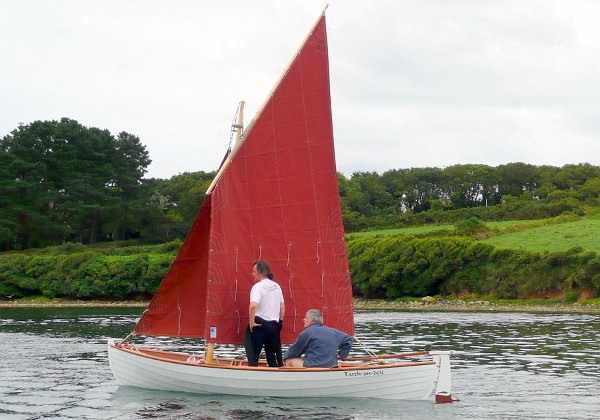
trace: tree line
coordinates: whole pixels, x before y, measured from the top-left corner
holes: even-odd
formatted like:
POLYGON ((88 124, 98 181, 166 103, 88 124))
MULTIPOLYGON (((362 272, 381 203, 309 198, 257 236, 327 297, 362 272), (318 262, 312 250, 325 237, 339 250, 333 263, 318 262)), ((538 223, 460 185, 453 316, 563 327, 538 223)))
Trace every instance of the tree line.
MULTIPOLYGON (((37 121, 21 125, 0 140, 0 251, 18 250, 43 247, 71 242, 84 244, 138 238, 149 243, 161 243, 184 237, 193 221, 215 172, 198 172, 178 174, 168 179, 144 178, 151 161, 148 151, 137 136, 124 132, 114 135, 107 130, 85 126, 72 119, 64 118, 58 121, 37 121)), ((338 175, 344 222, 347 232, 405 226, 415 224, 450 222, 474 216, 483 220, 492 220, 553 217, 566 212, 582 214, 587 206, 600 206, 600 167, 586 163, 566 165, 562 167, 533 165, 516 162, 493 167, 481 164, 459 164, 443 168, 414 168, 389 170, 380 175, 375 172, 356 172, 349 177, 338 175)))
POLYGON ((86 127, 74 120, 63 118, 59 121, 38 121, 18 127, 0 140, 0 251, 45 247, 70 242, 89 244, 98 242, 142 238, 151 242, 163 242, 185 235, 203 198, 203 192, 215 174, 200 172, 166 180, 143 178, 151 161, 148 151, 137 136, 124 132, 114 135, 107 130, 86 127))
POLYGON ((458 164, 443 168, 432 167, 389 170, 380 175, 374 172, 355 172, 349 180, 340 175, 339 180, 344 222, 348 231, 401 227, 415 224, 452 222, 473 216, 486 220, 526 219, 553 217, 565 212, 583 213, 585 207, 596 207, 600 205, 600 167, 586 163, 566 165, 559 167, 545 165, 539 166, 518 162, 500 165, 495 167, 481 164, 458 164))

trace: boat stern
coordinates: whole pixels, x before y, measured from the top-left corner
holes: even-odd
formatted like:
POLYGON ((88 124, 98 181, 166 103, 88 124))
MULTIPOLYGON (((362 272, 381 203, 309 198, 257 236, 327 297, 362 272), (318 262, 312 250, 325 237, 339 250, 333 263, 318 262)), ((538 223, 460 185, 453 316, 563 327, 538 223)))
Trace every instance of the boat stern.
POLYGON ((451 351, 430 351, 429 354, 434 357, 438 366, 438 375, 435 392, 435 403, 450 403, 457 401, 452 397, 451 390, 451 377, 450 356, 455 352, 450 350, 451 351))

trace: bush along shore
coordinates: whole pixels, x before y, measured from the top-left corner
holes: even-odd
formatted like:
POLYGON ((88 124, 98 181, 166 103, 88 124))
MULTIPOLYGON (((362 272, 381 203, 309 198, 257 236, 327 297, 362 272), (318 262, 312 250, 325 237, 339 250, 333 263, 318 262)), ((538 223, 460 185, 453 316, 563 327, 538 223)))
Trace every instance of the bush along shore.
MULTIPOLYGON (((458 299, 454 300, 438 299, 429 296, 422 298, 417 298, 413 300, 391 301, 376 299, 354 299, 354 310, 359 311, 406 311, 417 312, 421 311, 442 312, 512 312, 535 313, 577 313, 600 314, 600 303, 570 303, 551 301, 543 302, 537 301, 514 301, 506 302, 500 301, 496 302, 479 300, 466 300, 458 299)), ((39 307, 136 307, 144 308, 148 305, 148 301, 115 301, 44 299, 30 299, 5 300, 0 301, 0 307, 20 307, 24 308, 39 307)))
MULTIPOLYGON (((503 305, 513 306, 516 301, 543 307, 576 304, 586 307, 590 304, 600 304, 600 251, 600 243, 589 243, 586 247, 578 246, 561 251, 532 251, 521 247, 523 241, 514 243, 511 249, 499 248, 484 239, 493 233, 477 219, 470 218, 451 232, 383 236, 349 237, 347 242, 350 274, 354 296, 368 302, 385 302, 393 309, 414 309, 419 306, 433 305, 437 308, 473 307, 483 311, 488 304, 493 311, 503 305), (423 303, 420 299, 427 296, 445 297, 449 300, 423 303), (471 302, 481 300, 480 305, 471 302)), ((181 246, 181 240, 155 245, 144 245, 126 241, 109 245, 95 246, 67 243, 60 246, 17 252, 0 253, 0 301, 42 298, 89 302, 98 301, 104 302, 147 301, 157 290, 181 246)), ((566 215, 536 223, 556 227, 564 226, 560 235, 579 238, 579 232, 586 230, 580 226, 574 233, 565 227, 574 223, 573 216, 566 215)), ((544 235, 545 242, 553 242, 557 237, 544 235)), ((591 223, 600 216, 595 214, 586 220, 591 223)), ((590 235, 595 237, 593 228, 590 235)))
MULTIPOLYGON (((381 299, 387 301, 404 300, 406 296, 483 297, 492 300, 558 299, 566 303, 600 298, 600 255, 580 248, 573 248, 563 252, 539 253, 518 249, 514 250, 498 249, 488 243, 464 236, 432 237, 402 236, 355 238, 348 241, 349 264, 354 296, 366 300, 381 299)), ((175 241, 168 244, 98 248, 72 244, 19 253, 0 253, 0 298, 11 296, 15 299, 42 296, 49 299, 120 301, 149 298, 155 293, 181 246, 181 242, 175 241)))

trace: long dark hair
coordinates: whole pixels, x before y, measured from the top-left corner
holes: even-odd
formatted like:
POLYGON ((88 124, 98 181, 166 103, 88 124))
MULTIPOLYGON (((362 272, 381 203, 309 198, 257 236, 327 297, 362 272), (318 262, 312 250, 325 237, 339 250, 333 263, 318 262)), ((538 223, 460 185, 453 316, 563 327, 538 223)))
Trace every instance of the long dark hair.
POLYGON ((265 261, 263 260, 258 260, 253 263, 256 267, 257 272, 258 272, 266 276, 268 279, 273 280, 274 277, 273 273, 271 273, 269 264, 265 261))

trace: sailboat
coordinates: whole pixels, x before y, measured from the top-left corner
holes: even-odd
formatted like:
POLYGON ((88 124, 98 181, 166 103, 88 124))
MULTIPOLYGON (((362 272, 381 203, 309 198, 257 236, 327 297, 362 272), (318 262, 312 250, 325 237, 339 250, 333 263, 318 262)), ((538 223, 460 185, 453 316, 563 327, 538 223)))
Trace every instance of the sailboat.
POLYGON ((189 232, 170 269, 130 335, 122 340, 110 340, 107 347, 110 366, 118 384, 152 389, 210 394, 285 397, 350 397, 419 400, 429 399, 435 390, 435 402, 451 402, 450 351, 427 351, 397 354, 376 354, 369 352, 342 360, 333 368, 308 368, 270 367, 262 359, 257 367, 250 367, 243 356, 218 357, 215 345, 242 345, 248 320, 249 293, 254 281, 250 273, 255 260, 267 260, 284 294, 286 309, 281 336, 282 344, 292 343, 303 329, 303 317, 308 309, 317 308, 323 313, 324 324, 354 336, 353 296, 342 219, 334 151, 329 76, 328 48, 324 10, 255 117, 244 130, 240 111, 235 143, 223 161, 189 232), (133 343, 131 336, 203 338, 205 350, 197 354, 142 347, 133 343))

